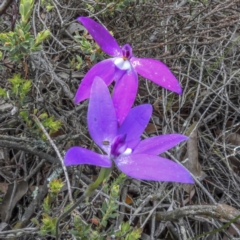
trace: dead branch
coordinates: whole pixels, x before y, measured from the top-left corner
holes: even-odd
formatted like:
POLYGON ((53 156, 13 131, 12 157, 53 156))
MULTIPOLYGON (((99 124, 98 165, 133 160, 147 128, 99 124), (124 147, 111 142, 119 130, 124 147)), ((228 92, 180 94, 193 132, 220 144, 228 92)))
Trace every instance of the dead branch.
MULTIPOLYGON (((164 212, 157 212, 156 215, 156 219, 160 221, 175 221, 180 219, 181 218, 185 217, 189 217, 198 215, 215 218, 219 219, 224 222, 232 220, 237 217, 240 216, 240 211, 228 205, 224 204, 218 204, 216 205, 200 205, 188 206, 177 209, 172 211, 164 212)), ((240 224, 240 219, 236 219, 236 223, 240 224)))

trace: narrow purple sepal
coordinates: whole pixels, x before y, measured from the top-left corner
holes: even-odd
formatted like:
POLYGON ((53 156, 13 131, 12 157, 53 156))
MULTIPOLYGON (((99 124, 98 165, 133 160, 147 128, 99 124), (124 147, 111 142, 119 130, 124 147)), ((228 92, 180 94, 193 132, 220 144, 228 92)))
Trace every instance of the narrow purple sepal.
POLYGON ((135 70, 130 71, 130 70, 124 74, 122 78, 117 81, 115 86, 114 89, 112 100, 116 111, 118 122, 119 126, 120 125, 128 114, 135 100, 138 88, 138 78, 136 73, 135 70))
POLYGON ((169 69, 166 65, 159 61, 153 59, 143 58, 138 58, 132 57, 130 61, 132 65, 139 74, 145 78, 146 78, 163 87, 171 91, 181 94, 182 92, 181 86, 176 78, 169 69))
POLYGON ((182 166, 170 160, 160 157, 152 155, 144 154, 132 154, 125 157, 118 158, 115 162, 117 166, 122 172, 131 177, 142 180, 165 181, 171 182, 190 183, 194 183, 194 182, 189 172, 182 166))
POLYGON ((127 135, 126 142, 135 141, 139 139, 146 127, 150 119, 152 112, 152 106, 149 104, 143 104, 138 106, 131 109, 127 116, 118 130, 118 134, 127 135))
POLYGON ((115 73, 115 66, 111 58, 100 62, 93 66, 86 74, 82 80, 82 82, 80 84, 74 99, 75 104, 79 103, 84 100, 88 98, 89 98, 90 94, 91 87, 94 79, 97 76, 103 79, 104 81, 107 85, 111 84, 114 79, 115 73))
POLYGON ((88 126, 89 132, 96 144, 101 147, 104 151, 109 152, 109 146, 108 146, 113 140, 116 136, 117 132, 117 121, 116 114, 111 97, 111 96, 107 87, 103 80, 98 77, 96 77, 92 85, 90 97, 87 117, 88 121, 88 126), (106 144, 107 141, 109 144, 106 144))
POLYGON ((103 51, 111 56, 121 56, 121 49, 118 44, 116 40, 108 31, 105 27, 91 19, 92 18, 84 17, 80 17, 76 19, 82 23, 87 30, 100 47, 103 51))
POLYGON ((168 134, 166 135, 162 135, 145 139, 139 143, 135 149, 134 150, 134 154, 147 154, 158 155, 170 149, 183 141, 188 140, 188 137, 184 135, 178 134, 168 134))
POLYGON ((111 167, 111 162, 109 158, 105 155, 101 155, 84 148, 78 147, 71 147, 66 153, 64 159, 64 164, 67 166, 85 164, 94 165, 102 167, 109 168, 111 167))

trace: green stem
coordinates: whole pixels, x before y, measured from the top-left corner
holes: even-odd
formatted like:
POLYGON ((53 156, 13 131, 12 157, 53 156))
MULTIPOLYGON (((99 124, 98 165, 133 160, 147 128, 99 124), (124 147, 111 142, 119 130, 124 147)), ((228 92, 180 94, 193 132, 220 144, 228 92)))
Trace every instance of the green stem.
POLYGON ((68 214, 72 212, 85 198, 86 196, 84 193, 72 206, 61 215, 60 216, 57 221, 56 224, 56 240, 59 240, 59 225, 61 220, 68 216, 68 214))
MULTIPOLYGON (((228 222, 221 227, 212 231, 207 232, 199 235, 198 236, 191 239, 192 240, 196 240, 202 238, 200 237, 205 237, 205 236, 214 234, 215 233, 220 232, 220 231, 225 229, 229 227, 229 226, 240 218, 240 215, 238 215, 238 216, 228 222)), ((189 238, 188 240, 190 240, 189 238)))
POLYGON ((86 191, 86 197, 89 197, 103 181, 107 179, 111 172, 112 168, 101 168, 100 172, 98 176, 98 177, 95 182, 89 185, 86 191))

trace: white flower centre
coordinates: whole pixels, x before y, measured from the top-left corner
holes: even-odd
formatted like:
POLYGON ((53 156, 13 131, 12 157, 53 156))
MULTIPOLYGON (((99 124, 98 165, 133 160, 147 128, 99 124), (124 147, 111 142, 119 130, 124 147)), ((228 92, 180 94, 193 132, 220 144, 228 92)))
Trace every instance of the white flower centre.
POLYGON ((123 70, 127 70, 131 68, 131 65, 129 61, 128 60, 124 60, 122 57, 118 57, 120 58, 116 58, 114 61, 114 63, 119 69, 123 70))
POLYGON ((127 156, 131 154, 132 153, 132 149, 130 148, 128 148, 125 150, 126 151, 122 153, 121 156, 127 156))

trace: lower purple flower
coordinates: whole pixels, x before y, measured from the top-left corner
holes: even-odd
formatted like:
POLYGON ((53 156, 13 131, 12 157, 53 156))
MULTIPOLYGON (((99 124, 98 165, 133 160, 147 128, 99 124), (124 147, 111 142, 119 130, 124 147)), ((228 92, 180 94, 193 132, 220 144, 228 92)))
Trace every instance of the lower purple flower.
POLYGON ((138 179, 144 180, 165 181, 187 183, 194 183, 190 173, 182 166, 170 160, 157 156, 183 141, 188 139, 186 136, 178 134, 171 134, 158 136, 142 140, 140 138, 151 117, 152 111, 151 105, 145 104, 132 108, 119 128, 115 107, 106 84, 101 78, 95 77, 91 90, 88 112, 88 128, 91 136, 97 145, 105 151, 106 155, 102 155, 80 147, 72 147, 66 153, 64 162, 66 166, 72 165, 87 164, 110 168, 114 162, 119 169, 128 176, 138 179))

